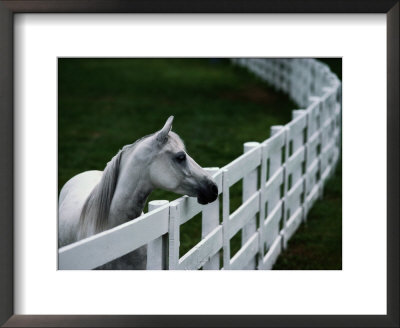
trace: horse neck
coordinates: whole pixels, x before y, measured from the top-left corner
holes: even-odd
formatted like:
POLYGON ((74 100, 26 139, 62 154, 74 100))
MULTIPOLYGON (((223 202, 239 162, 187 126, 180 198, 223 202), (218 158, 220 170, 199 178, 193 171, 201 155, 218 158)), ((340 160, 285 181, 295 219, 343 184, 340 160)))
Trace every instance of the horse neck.
POLYGON ((120 170, 117 184, 111 204, 108 221, 109 228, 111 228, 140 216, 144 208, 146 200, 153 189, 148 177, 148 164, 138 159, 133 151, 127 154, 122 159, 120 166, 120 170))

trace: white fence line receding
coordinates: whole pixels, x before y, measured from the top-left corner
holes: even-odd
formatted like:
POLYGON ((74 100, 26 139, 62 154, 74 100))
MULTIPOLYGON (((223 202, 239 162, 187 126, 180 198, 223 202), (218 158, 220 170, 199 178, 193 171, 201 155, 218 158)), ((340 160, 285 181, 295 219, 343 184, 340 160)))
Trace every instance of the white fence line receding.
POLYGON ((232 59, 233 63, 246 68, 276 89, 285 92, 301 109, 293 111, 292 121, 284 126, 271 126, 271 136, 262 143, 251 142, 244 144, 244 154, 221 169, 209 168, 218 186, 219 196, 216 201, 205 206, 198 204, 196 199, 184 196, 170 203, 166 201, 154 201, 149 203, 149 212, 136 219, 117 227, 59 249, 59 269, 93 269, 147 244, 148 248, 147 269, 184 269, 188 270, 271 269, 278 257, 302 222, 306 220, 308 212, 318 198, 322 197, 325 181, 333 173, 339 157, 341 128, 341 82, 325 64, 313 59, 249 59, 232 59), (180 226, 194 217, 202 212, 202 240, 188 252, 180 257, 180 226), (241 180, 243 187, 242 205, 230 214, 230 187, 241 180), (240 230, 242 234, 242 244, 240 249, 232 258, 230 250, 230 241, 240 230))

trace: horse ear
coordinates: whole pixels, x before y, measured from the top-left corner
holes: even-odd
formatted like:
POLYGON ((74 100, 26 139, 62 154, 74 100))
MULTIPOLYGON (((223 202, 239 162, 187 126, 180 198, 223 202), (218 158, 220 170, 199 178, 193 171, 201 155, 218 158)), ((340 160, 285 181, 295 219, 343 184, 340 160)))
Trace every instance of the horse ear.
POLYGON ((169 132, 170 132, 172 128, 172 124, 174 117, 172 116, 170 116, 167 120, 164 126, 157 134, 156 139, 159 144, 163 145, 167 140, 167 136, 169 132))

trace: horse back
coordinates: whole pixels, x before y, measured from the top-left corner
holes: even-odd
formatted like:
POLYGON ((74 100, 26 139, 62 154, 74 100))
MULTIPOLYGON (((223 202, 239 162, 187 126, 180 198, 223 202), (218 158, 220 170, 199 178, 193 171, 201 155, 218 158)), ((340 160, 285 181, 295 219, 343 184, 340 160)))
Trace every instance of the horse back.
POLYGON ((93 189, 99 182, 102 176, 103 171, 86 171, 75 176, 68 181, 63 187, 60 192, 59 200, 58 233, 59 248, 78 240, 79 218, 85 201, 93 189))

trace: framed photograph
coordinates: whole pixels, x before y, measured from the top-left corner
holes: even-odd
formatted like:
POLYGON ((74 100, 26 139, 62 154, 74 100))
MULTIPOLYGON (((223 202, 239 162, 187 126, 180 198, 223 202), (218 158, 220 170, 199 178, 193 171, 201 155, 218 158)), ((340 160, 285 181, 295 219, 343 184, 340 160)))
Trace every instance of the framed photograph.
MULTIPOLYGON (((181 3, 138 2, 0 1, 1 90, 0 225, 0 323, 5 326, 144 326, 148 325, 205 326, 231 325, 262 326, 398 326, 398 117, 398 91, 399 2, 353 1, 340 6, 332 1, 301 3, 290 1, 278 2, 181 3), (283 251, 310 209, 304 204, 300 213, 295 208, 322 195, 323 183, 343 158, 343 222, 325 234, 341 233, 338 246, 325 241, 324 252, 312 263, 299 238, 296 264, 293 256, 269 270, 276 261, 278 244, 283 251), (112 207, 110 189, 114 200, 130 192, 118 188, 131 188, 127 182, 117 184, 127 162, 140 166, 151 153, 154 157, 143 168, 149 181, 140 176, 143 189, 135 194, 144 201, 140 208, 127 207, 128 214, 146 212, 136 223, 100 229, 109 222, 91 221, 101 219, 103 210, 121 217, 122 206, 112 207), (67 204, 77 178, 69 179, 86 170, 105 170, 102 177, 90 172, 83 179, 102 179, 82 203, 84 216, 73 217, 77 199, 67 204), (284 210, 264 195, 278 178, 278 162, 285 167, 279 194, 287 199, 284 210), (203 211, 199 241, 187 237, 189 219, 203 211), (129 258, 126 263, 107 263, 122 254, 147 244, 146 254, 129 258), (265 140, 259 106, 281 107, 270 117, 265 140), (256 216, 239 228, 240 208, 257 206, 256 216), (193 197, 180 199, 161 192, 150 196, 149 213, 145 201, 154 187, 193 197), (106 243, 134 234, 137 245, 120 243, 117 250, 106 243), (79 230, 72 233, 63 217, 77 219, 79 230), (241 162, 260 165, 260 172, 242 169, 241 162), (153 270, 86 270, 95 268, 118 269, 128 262, 128 267, 153 270), (286 117, 285 107, 295 109, 285 94, 301 108, 286 117), (269 94, 259 90, 263 82, 274 87, 269 94), (179 176, 192 167, 190 183, 179 176), (231 148, 233 141, 245 147, 236 154, 231 148), (312 135, 323 126, 315 146, 312 135), (319 164, 314 168, 312 158, 314 150, 319 164), (233 190, 242 178, 240 191, 233 190), (273 138, 267 142, 270 125, 273 138), (316 98, 302 89, 322 96, 316 98), (157 199, 175 201, 163 204, 157 199), (63 213, 56 208, 63 202, 63 213)), ((342 206, 328 196, 332 208, 342 206)))
POLYGON ((59 247, 58 270, 116 269, 221 270, 270 270, 342 270, 342 240, 340 152, 341 102, 341 58, 148 58, 74 58, 58 58, 58 178, 59 202, 58 235, 59 247), (301 257, 294 254, 307 237, 309 246, 313 232, 316 246, 304 249, 301 257), (289 261, 279 255, 286 249, 289 261), (322 199, 329 199, 329 206, 322 204, 322 199))

